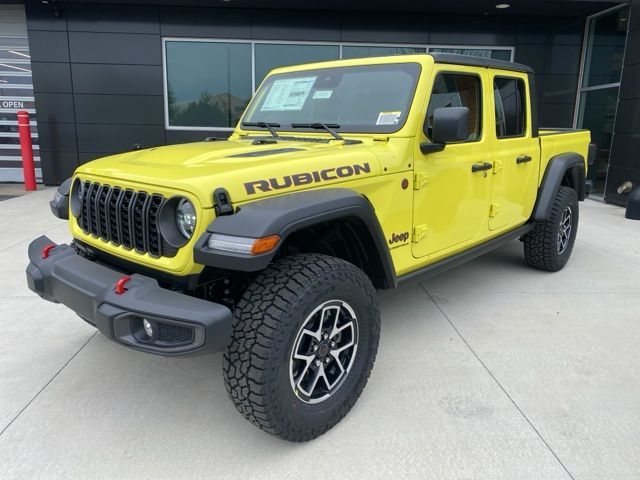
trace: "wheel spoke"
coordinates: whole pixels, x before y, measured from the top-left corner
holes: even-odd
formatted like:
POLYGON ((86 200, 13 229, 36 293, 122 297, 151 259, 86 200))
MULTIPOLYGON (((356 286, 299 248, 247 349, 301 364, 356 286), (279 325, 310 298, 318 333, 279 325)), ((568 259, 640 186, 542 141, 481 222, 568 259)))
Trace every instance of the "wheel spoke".
POLYGON ((329 336, 331 338, 333 338, 338 334, 343 331, 347 328, 349 328, 353 329, 354 325, 353 320, 349 320, 348 322, 343 325, 337 328, 335 322, 333 328, 329 336))
POLYGON ((307 394, 304 389, 301 385, 302 380, 304 379, 307 374, 312 363, 314 357, 311 355, 308 356, 296 354, 294 354, 294 358, 305 361, 306 362, 304 367, 295 380, 295 387, 299 390, 306 394, 307 394))
POLYGON ((321 329, 317 330, 319 331, 314 332, 307 329, 303 329, 301 333, 303 335, 307 335, 312 337, 319 341, 321 340, 321 329))
POLYGON ((328 382, 326 380, 326 376, 324 372, 324 366, 321 364, 318 368, 315 373, 315 376, 306 394, 310 397, 312 396, 319 380, 322 376, 325 380, 325 383, 328 387, 328 382))
POLYGON ((337 358, 338 355, 348 348, 352 347, 354 344, 353 339, 346 344, 338 348, 334 348, 331 353, 333 356, 337 358))

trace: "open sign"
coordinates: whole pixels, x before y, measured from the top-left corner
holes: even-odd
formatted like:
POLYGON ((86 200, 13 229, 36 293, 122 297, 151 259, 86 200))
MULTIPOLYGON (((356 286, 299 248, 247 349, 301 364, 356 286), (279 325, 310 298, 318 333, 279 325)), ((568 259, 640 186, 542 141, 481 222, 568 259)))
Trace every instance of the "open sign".
POLYGON ((0 106, 1 104, 2 108, 6 108, 23 109, 24 107, 24 101, 12 100, 4 100, 0 101, 0 106))

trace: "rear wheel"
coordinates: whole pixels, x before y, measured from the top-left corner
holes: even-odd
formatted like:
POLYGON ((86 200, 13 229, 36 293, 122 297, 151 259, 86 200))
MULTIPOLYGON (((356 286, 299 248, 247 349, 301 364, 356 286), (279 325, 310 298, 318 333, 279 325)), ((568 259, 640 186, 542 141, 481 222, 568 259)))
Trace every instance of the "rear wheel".
POLYGON ((575 190, 564 186, 559 189, 554 202, 550 216, 547 220, 536 222, 533 230, 524 236, 524 246, 525 260, 530 266, 542 270, 555 272, 561 270, 566 264, 571 254, 577 232, 579 215, 578 198, 575 190))
POLYGON ((300 254, 279 260, 258 275, 244 293, 234 312, 233 339, 225 353, 223 363, 226 388, 230 397, 242 415, 261 429, 290 441, 305 441, 317 437, 332 427, 348 413, 363 390, 374 363, 379 339, 380 320, 375 290, 366 274, 348 262, 328 256, 315 254, 300 254))

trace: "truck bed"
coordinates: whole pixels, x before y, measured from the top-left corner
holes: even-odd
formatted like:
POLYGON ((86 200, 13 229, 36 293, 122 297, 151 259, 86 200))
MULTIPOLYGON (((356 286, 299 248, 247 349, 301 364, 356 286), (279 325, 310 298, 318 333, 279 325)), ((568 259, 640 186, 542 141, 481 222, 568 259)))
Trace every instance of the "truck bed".
POLYGON ((585 159, 585 174, 587 167, 587 161, 589 145, 591 141, 590 132, 584 129, 541 128, 539 131, 540 155, 541 159, 539 185, 542 181, 542 177, 551 158, 562 153, 571 152, 579 153, 585 159))

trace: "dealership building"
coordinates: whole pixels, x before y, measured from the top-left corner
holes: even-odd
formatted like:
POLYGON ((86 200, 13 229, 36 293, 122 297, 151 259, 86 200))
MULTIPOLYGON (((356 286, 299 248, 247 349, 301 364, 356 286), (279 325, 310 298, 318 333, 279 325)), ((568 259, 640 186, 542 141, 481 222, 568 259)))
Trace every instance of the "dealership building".
POLYGON ((540 122, 543 127, 588 128, 599 147, 598 161, 588 174, 594 185, 594 196, 624 206, 630 189, 640 185, 640 2, 574 0, 455 0, 448 2, 424 0, 368 1, 223 0, 205 1, 131 0, 127 4, 105 1, 72 2, 47 0, 0 3, 0 181, 22 181, 16 110, 30 111, 37 173, 45 184, 59 184, 79 165, 98 157, 139 148, 228 136, 259 83, 273 67, 343 58, 433 52, 453 52, 529 64, 536 71, 540 122))

